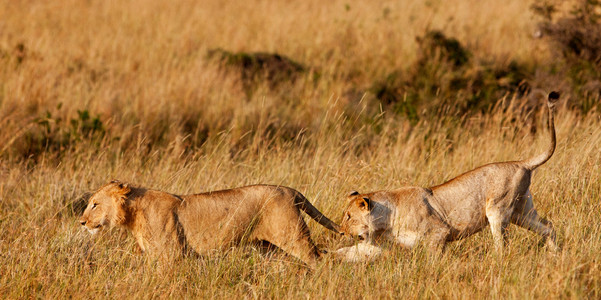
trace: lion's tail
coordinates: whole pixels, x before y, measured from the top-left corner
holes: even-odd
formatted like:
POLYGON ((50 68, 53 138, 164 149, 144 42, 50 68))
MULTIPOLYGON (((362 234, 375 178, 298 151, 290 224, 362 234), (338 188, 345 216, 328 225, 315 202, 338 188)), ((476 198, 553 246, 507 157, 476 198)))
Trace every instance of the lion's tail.
POLYGON ((549 94, 547 104, 549 110, 548 113, 548 122, 547 126, 550 134, 551 141, 549 146, 545 152, 531 158, 522 161, 523 166, 532 171, 550 159, 554 152, 556 147, 556 134, 554 124, 554 114, 556 102, 558 101, 560 96, 558 92, 553 91, 549 94))
POLYGON ((340 233, 339 226, 324 215, 316 208, 300 193, 296 191, 295 195, 294 200, 295 205, 299 207, 303 211, 307 214, 313 219, 326 228, 336 233, 340 233))

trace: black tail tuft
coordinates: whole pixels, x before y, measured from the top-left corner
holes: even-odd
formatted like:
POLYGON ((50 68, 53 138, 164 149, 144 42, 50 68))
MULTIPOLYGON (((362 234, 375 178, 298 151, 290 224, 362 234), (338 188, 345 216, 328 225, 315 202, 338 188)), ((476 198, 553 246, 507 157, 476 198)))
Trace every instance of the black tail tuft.
POLYGON ((559 101, 560 95, 560 93, 555 91, 553 91, 549 94, 548 99, 548 105, 551 109, 555 108, 555 104, 559 101))

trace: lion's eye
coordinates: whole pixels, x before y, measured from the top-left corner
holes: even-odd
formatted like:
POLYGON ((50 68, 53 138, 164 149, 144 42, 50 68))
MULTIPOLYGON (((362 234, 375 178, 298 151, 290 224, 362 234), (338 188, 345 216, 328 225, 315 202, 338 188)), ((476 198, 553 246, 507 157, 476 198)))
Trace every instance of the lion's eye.
POLYGON ((92 209, 93 207, 93 209, 97 207, 98 203, 93 203, 92 209))

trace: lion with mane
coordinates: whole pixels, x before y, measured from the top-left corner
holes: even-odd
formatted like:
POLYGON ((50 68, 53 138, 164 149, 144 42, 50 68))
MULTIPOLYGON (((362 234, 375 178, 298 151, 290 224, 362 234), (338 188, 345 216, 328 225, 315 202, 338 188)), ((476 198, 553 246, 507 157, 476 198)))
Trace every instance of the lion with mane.
POLYGON ((300 209, 326 228, 338 233, 338 225, 326 217, 309 202, 300 192, 288 187, 267 185, 254 185, 219 191, 180 196, 160 191, 137 187, 115 180, 99 188, 88 200, 88 205, 80 219, 80 224, 93 234, 105 227, 119 226, 131 231, 142 251, 151 255, 173 257, 172 255, 193 253, 204 255, 212 250, 226 249, 244 242, 263 241, 273 245, 294 256, 313 267, 320 256, 320 252, 311 239, 309 230, 301 215, 300 209))

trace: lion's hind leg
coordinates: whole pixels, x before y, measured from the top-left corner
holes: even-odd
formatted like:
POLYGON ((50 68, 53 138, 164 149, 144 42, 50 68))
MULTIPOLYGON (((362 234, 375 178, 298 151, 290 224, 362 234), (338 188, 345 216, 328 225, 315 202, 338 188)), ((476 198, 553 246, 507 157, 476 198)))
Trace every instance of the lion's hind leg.
POLYGON ((266 241, 306 263, 313 269, 316 265, 317 260, 320 256, 319 251, 311 239, 309 229, 299 214, 294 218, 288 218, 286 222, 275 222, 271 223, 267 222, 258 225, 255 230, 256 238, 262 240, 266 241))
POLYGON ((308 228, 307 233, 303 233, 302 230, 294 232, 290 232, 282 236, 273 237, 267 240, 289 254, 294 256, 306 263, 312 268, 316 267, 317 260, 320 256, 320 252, 311 239, 308 233, 308 228))

